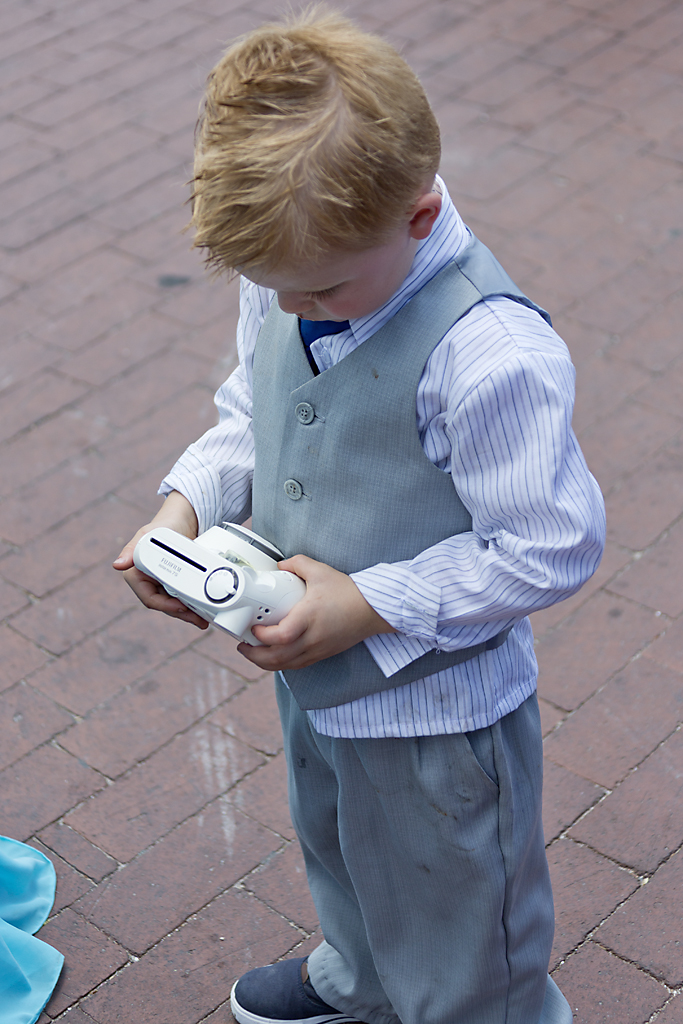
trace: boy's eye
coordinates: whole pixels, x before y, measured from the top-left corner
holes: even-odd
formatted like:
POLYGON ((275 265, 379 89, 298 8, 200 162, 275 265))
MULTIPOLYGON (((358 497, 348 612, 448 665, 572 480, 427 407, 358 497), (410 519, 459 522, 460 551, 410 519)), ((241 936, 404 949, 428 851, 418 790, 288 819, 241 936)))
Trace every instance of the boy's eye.
POLYGON ((323 291, 311 292, 310 294, 312 298, 317 299, 325 299, 332 296, 338 289, 338 285, 323 291))

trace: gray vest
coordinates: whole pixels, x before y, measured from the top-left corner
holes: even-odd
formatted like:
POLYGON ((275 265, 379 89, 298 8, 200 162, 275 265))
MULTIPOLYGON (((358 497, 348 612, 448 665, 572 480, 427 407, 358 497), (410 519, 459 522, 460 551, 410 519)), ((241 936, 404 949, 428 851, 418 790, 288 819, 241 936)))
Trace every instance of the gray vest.
MULTIPOLYGON (((275 300, 260 331, 255 350, 253 378, 253 419, 255 450, 253 489, 253 529, 276 545, 288 557, 301 552, 348 574, 378 563, 411 559, 426 548, 450 536, 471 530, 471 517, 454 488, 451 476, 433 465, 422 450, 416 424, 416 392, 429 355, 451 326, 482 299, 501 294, 538 311, 550 323, 548 315, 522 294, 487 248, 474 237, 464 252, 429 281, 391 320, 338 364, 315 377, 305 355, 296 315, 283 314, 275 300)), ((332 707, 428 676, 503 644, 509 629, 485 643, 454 652, 430 651, 386 679, 363 643, 305 669, 284 671, 285 679, 302 709, 332 707)))

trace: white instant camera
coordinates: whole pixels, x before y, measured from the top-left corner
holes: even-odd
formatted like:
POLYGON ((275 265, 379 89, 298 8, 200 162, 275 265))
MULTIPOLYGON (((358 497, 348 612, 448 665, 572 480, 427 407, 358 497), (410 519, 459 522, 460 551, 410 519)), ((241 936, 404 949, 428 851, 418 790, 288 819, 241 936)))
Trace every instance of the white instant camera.
POLYGON ((138 569, 157 580, 171 596, 176 597, 203 618, 228 632, 235 638, 254 646, 263 645, 251 632, 251 626, 277 624, 305 594, 306 584, 295 574, 277 568, 277 562, 284 558, 283 554, 266 540, 242 526, 230 522, 211 528, 194 541, 168 528, 157 527, 141 538, 134 549, 134 562, 138 569))

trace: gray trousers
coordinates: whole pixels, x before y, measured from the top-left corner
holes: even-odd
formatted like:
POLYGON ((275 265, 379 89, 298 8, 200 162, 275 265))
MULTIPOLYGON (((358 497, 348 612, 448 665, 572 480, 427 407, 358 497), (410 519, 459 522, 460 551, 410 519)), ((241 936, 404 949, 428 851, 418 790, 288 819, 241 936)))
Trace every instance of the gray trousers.
POLYGON ((291 817, 304 853, 309 883, 325 939, 309 958, 309 975, 318 995, 334 1007, 369 1024, 572 1024, 571 1009, 547 973, 554 928, 554 912, 541 826, 542 749, 539 714, 535 695, 493 726, 466 734, 404 739, 335 739, 318 734, 277 675, 276 684, 287 757, 291 817))

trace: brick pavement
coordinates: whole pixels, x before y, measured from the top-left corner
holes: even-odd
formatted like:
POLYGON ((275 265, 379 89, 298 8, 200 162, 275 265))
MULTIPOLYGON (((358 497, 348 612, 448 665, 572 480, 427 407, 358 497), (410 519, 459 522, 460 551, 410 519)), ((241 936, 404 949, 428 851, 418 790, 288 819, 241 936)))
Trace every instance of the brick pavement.
MULTIPOLYGON (((243 661, 227 638, 145 613, 108 566, 120 545, 157 507, 156 483, 175 456, 213 421, 212 391, 234 365, 235 288, 208 283, 182 229, 193 127, 203 80, 226 40, 277 10, 272 0, 5 0, 0 13, 0 217, 2 221, 0 407, 0 627, 4 654, 0 668, 0 832, 31 843, 51 856, 60 879, 54 913, 40 935, 66 953, 66 969, 40 1024, 58 1018, 68 1024, 190 1024, 230 1020, 226 1002, 232 981, 243 969, 315 946, 316 921, 287 813, 280 738, 269 680, 243 661)), ((425 82, 444 129, 443 172, 466 219, 532 295, 551 310, 578 366, 576 430, 608 499, 609 543, 602 567, 577 597, 535 616, 547 756, 545 819, 557 904, 557 933, 551 964, 580 1024, 683 1023, 683 947, 681 943, 683 718, 683 428, 680 326, 683 310, 683 5, 664 0, 350 0, 345 9, 401 46, 425 82)))

